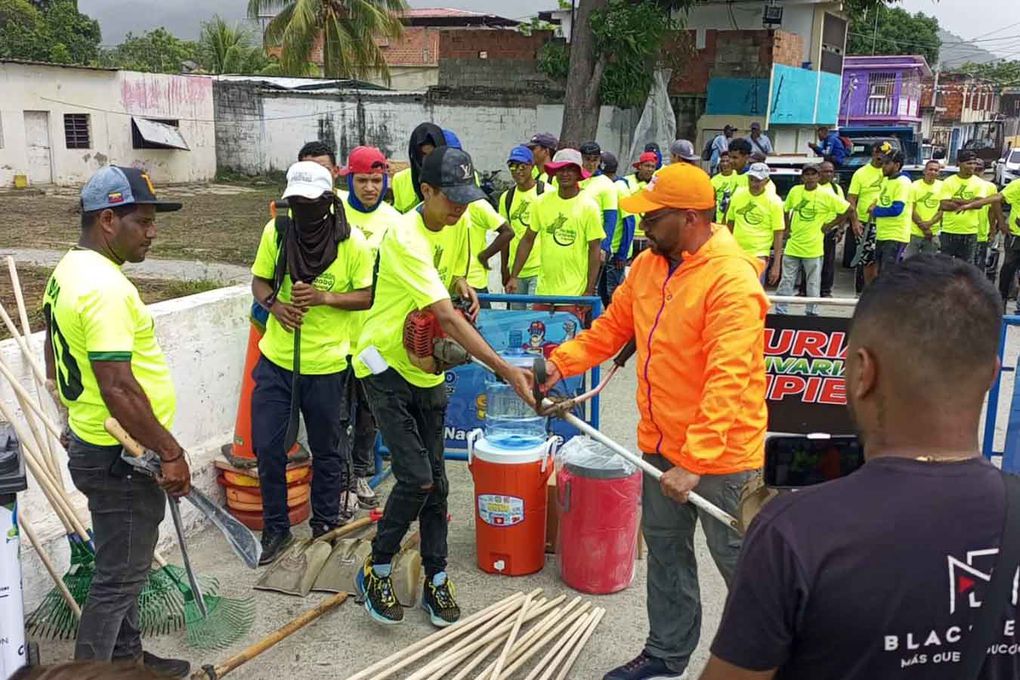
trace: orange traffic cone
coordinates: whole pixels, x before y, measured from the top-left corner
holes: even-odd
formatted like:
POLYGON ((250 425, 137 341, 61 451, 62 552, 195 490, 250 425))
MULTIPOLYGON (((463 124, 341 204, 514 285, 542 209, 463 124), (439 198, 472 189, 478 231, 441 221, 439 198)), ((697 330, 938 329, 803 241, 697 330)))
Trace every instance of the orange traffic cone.
MULTIPOLYGON (((264 333, 264 325, 253 310, 249 333, 233 439, 232 443, 223 447, 222 452, 225 458, 233 465, 240 468, 252 468, 258 464, 252 445, 251 401, 254 388, 252 373, 260 357, 259 343, 264 333)), ((296 443, 288 454, 288 458, 291 462, 307 458, 307 453, 296 443)))

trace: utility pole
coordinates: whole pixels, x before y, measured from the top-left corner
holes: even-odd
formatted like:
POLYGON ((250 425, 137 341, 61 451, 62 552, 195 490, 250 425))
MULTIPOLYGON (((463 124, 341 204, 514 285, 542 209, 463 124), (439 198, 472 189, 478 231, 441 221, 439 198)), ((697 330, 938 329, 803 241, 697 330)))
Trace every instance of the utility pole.
POLYGON ((873 33, 872 55, 876 55, 876 50, 877 34, 879 13, 881 8, 881 4, 874 6, 875 13, 875 17, 873 33))

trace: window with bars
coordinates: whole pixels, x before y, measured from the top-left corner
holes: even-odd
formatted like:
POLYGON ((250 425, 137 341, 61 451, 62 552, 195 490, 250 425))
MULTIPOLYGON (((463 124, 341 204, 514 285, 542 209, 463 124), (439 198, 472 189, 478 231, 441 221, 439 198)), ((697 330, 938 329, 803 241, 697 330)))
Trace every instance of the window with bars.
POLYGON ((869 94, 866 109, 867 115, 878 115, 887 116, 893 114, 893 96, 895 88, 896 78, 895 73, 872 73, 869 78, 869 94))
POLYGON ((76 114, 64 114, 65 145, 67 149, 87 149, 91 148, 90 134, 90 114, 74 113, 76 114))

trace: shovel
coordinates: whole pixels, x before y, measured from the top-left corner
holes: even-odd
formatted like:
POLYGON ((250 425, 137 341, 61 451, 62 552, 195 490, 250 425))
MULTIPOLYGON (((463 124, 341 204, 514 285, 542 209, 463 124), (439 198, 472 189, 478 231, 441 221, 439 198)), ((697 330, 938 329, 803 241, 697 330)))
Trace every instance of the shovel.
POLYGON ((421 586, 422 572, 422 558, 418 546, 420 542, 420 533, 416 530, 408 538, 392 561, 392 579, 395 597, 402 606, 408 608, 416 606, 418 598, 422 590, 421 586))
POLYGON ((355 594, 354 586, 357 573, 371 553, 371 543, 375 533, 374 529, 366 535, 356 538, 347 538, 337 541, 325 564, 319 573, 312 587, 313 591, 320 592, 343 593, 355 594))

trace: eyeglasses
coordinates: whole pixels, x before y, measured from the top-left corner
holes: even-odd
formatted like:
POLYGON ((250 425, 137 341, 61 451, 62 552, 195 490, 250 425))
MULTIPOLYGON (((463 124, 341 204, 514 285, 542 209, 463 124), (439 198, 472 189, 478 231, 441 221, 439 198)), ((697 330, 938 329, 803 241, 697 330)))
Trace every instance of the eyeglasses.
POLYGON ((508 169, 511 171, 523 170, 528 168, 531 166, 525 163, 512 161, 508 163, 508 169))
POLYGON ((667 216, 674 214, 682 213, 682 209, 664 208, 644 214, 642 218, 642 228, 646 229, 649 225, 657 223, 667 216))

